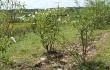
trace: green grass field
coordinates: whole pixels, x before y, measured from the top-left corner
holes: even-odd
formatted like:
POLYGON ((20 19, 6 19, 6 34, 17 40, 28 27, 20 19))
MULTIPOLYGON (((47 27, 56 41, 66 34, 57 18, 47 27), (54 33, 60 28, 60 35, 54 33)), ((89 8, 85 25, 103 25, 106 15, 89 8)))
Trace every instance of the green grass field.
POLYGON ((110 66, 110 32, 109 34, 105 40, 106 41, 102 42, 102 45, 97 47, 98 51, 98 52, 94 57, 95 60, 97 61, 101 61, 105 63, 106 65, 110 66))
MULTIPOLYGON (((17 39, 20 37, 15 36, 16 40, 18 40, 16 43, 14 43, 11 45, 10 46, 7 50, 6 55, 7 56, 9 57, 9 61, 18 65, 23 64, 27 64, 25 65, 31 66, 36 65, 34 64, 38 63, 39 57, 43 56, 43 55, 46 51, 42 45, 40 41, 40 38, 37 36, 38 35, 32 32, 28 32, 30 33, 26 33, 25 37, 24 35, 20 40, 17 39)), ((105 42, 104 43, 102 42, 104 46, 100 46, 102 47, 98 46, 96 48, 101 52, 95 53, 97 54, 93 56, 96 56, 92 59, 95 59, 96 62, 101 61, 105 63, 106 65, 110 65, 110 35, 107 36, 109 37, 107 37, 105 42)), ((67 45, 77 42, 78 40, 79 35, 77 29, 76 29, 71 26, 66 26, 68 27, 61 28, 61 30, 60 34, 63 35, 64 35, 64 37, 71 43, 67 43, 67 45)), ((108 30, 97 30, 95 31, 96 35, 98 35, 107 31, 110 31, 108 30)), ((63 42, 63 39, 59 37, 58 36, 58 40, 62 42, 63 42)), ((63 48, 59 46, 55 46, 57 47, 56 48, 61 49, 63 48)))

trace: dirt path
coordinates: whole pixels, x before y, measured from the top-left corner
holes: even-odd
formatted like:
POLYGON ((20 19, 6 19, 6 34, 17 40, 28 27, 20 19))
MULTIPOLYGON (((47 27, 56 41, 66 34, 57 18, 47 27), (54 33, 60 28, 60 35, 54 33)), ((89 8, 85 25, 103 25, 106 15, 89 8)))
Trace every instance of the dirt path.
POLYGON ((104 42, 105 42, 107 37, 110 35, 110 31, 109 31, 102 33, 100 37, 100 40, 98 41, 96 41, 95 45, 98 46, 102 46, 104 42))
MULTIPOLYGON (((100 35, 100 39, 98 41, 94 41, 94 45, 97 47, 104 47, 104 43, 109 35, 110 35, 110 31, 107 31, 105 32, 100 35)), ((95 48, 93 49, 88 52, 89 54, 89 56, 93 56, 100 51, 95 48)))
MULTIPOLYGON (((67 48, 63 53, 64 57, 63 57, 60 59, 56 59, 54 55, 51 56, 52 60, 51 60, 47 62, 46 58, 43 58, 46 60, 42 62, 40 62, 33 67, 28 67, 24 65, 23 67, 23 64, 20 68, 19 66, 20 69, 18 70, 49 70, 47 69, 51 70, 53 69, 62 70, 73 70, 68 68, 72 68, 71 67, 72 64, 68 63, 70 62, 69 59, 70 61, 70 56, 65 54, 64 53, 64 52, 67 53, 67 50, 70 51, 75 48, 77 48, 81 50, 82 49, 78 47, 82 47, 78 44, 76 44, 74 45, 65 47, 67 48)), ((100 36, 99 40, 95 41, 94 40, 94 45, 100 47, 104 46, 104 44, 103 44, 106 40, 109 35, 110 35, 110 31, 105 31, 107 32, 102 33, 100 36)), ((100 51, 95 48, 93 48, 87 53, 88 55, 88 59, 91 60, 92 60, 92 58, 95 54, 99 52, 100 51)), ((58 52, 57 56, 59 54, 58 52)), ((81 53, 80 51, 79 53, 81 53)))
MULTIPOLYGON (((99 50, 95 48, 98 47, 104 47, 104 43, 109 35, 110 35, 110 31, 105 31, 107 32, 104 32, 99 35, 99 39, 93 42, 93 46, 95 46, 91 48, 90 46, 90 50, 87 52, 88 58, 89 59, 91 60, 93 56, 99 52, 99 50)), ((67 47, 69 51, 70 51, 75 48, 79 50, 79 54, 82 54, 82 46, 79 45, 81 44, 74 44, 76 45, 69 46, 67 47)))

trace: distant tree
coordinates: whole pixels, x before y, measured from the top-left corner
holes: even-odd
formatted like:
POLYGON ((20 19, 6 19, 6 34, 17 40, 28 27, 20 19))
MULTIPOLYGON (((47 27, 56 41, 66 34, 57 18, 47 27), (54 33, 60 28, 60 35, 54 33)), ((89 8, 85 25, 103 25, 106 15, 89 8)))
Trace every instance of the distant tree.
POLYGON ((109 21, 108 17, 110 16, 109 13, 110 9, 109 8, 108 1, 106 0, 87 0, 87 6, 92 7, 91 11, 92 10, 95 12, 93 13, 94 19, 94 23, 93 23, 95 28, 99 28, 97 29, 104 28, 108 23, 109 25, 109 21))

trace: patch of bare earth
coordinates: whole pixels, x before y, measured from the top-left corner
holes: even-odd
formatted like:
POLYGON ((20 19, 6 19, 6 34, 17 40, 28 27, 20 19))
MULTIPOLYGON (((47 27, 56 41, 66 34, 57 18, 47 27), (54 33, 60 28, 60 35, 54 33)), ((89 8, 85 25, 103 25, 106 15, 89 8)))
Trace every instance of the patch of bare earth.
MULTIPOLYGON (((100 33, 99 40, 93 42, 93 45, 97 47, 104 47, 104 43, 109 35, 110 33, 110 32, 105 32, 101 34, 100 33)), ((94 47, 93 49, 92 47, 92 49, 87 52, 89 53, 87 53, 90 58, 92 58, 92 56, 93 56, 99 52, 101 52, 99 50, 94 47)))
MULTIPOLYGON (((47 52, 44 56, 38 57, 39 59, 38 63, 33 66, 30 67, 25 65, 20 65, 18 68, 18 70, 74 70, 76 69, 71 69, 72 65, 70 62, 72 61, 70 61, 71 59, 70 55, 68 55, 69 52, 67 51, 73 51, 73 49, 75 49, 79 50, 79 54, 82 54, 82 49, 80 45, 81 44, 75 44, 73 45, 64 47, 67 49, 64 51, 55 51, 48 53, 47 52)), ((100 37, 99 40, 93 42, 93 45, 101 47, 102 45, 103 47, 103 43, 106 39, 110 33, 110 32, 104 32, 106 33, 102 33, 99 37, 100 37)), ((100 51, 93 47, 87 52, 88 58, 88 60, 91 60, 92 59, 92 55, 93 56, 98 52, 100 51)), ((17 70, 15 69, 17 68, 13 69, 11 70, 17 70)))
MULTIPOLYGON (((98 40, 94 41, 93 40, 92 47, 88 48, 86 49, 88 49, 87 56, 88 56, 87 59, 90 60, 91 60, 94 55, 99 52, 99 50, 95 48, 97 47, 95 46, 100 47, 104 46, 104 42, 105 42, 107 37, 109 36, 110 32, 108 31, 103 33, 102 33, 98 36, 98 40)), ((81 54, 83 53, 82 50, 82 46, 78 43, 79 44, 75 44, 71 46, 69 46, 68 45, 67 50, 72 51, 74 50, 72 49, 74 49, 78 50, 79 54, 83 55, 81 54)))

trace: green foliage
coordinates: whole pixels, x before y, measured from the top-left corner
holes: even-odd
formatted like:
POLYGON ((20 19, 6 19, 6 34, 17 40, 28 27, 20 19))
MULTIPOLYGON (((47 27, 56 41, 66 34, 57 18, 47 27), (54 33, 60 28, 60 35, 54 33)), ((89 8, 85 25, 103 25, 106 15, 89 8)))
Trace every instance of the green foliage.
POLYGON ((94 0, 96 1, 91 0, 87 0, 87 4, 88 2, 87 6, 90 7, 91 7, 91 11, 93 11, 93 15, 91 15, 95 18, 93 20, 94 28, 101 29, 106 27, 107 24, 108 26, 110 22, 109 21, 109 15, 110 17, 109 13, 110 9, 109 8, 109 3, 108 5, 109 1, 103 0, 94 0))
POLYGON ((13 22, 11 21, 14 21, 14 19, 9 19, 13 16, 15 19, 15 14, 14 16, 15 12, 16 11, 12 12, 13 14, 10 15, 9 10, 19 9, 21 7, 19 5, 21 4, 17 4, 17 2, 12 1, 14 0, 0 0, 0 51, 2 52, 1 55, 2 53, 1 59, 3 64, 8 64, 9 63, 8 58, 6 55, 7 48, 8 48, 11 42, 11 40, 10 40, 13 34, 12 30, 13 28, 13 24, 9 24, 13 22))
POLYGON ((75 21, 77 22, 74 23, 74 27, 78 29, 80 35, 79 40, 80 38, 80 43, 81 47, 79 48, 81 48, 80 55, 77 51, 78 55, 78 58, 76 58, 76 61, 79 57, 81 60, 82 61, 78 64, 83 63, 85 63, 87 60, 87 54, 89 51, 93 46, 92 47, 92 43, 94 40, 94 23, 93 25, 94 21, 93 23, 94 17, 94 13, 92 9, 91 11, 92 7, 87 7, 83 9, 81 9, 78 11, 76 11, 76 15, 74 16, 76 16, 76 20, 75 21), (82 50, 82 54, 81 52, 82 50))
MULTIPOLYGON (((5 0, 3 4, 0 8, 0 53, 2 53, 1 57, 2 63, 6 65, 9 64, 9 58, 6 53, 7 53, 7 48, 11 53, 12 54, 8 53, 10 55, 14 54, 13 55, 13 58, 18 58, 22 59, 23 58, 20 56, 23 56, 27 57, 29 55, 30 57, 32 53, 32 56, 38 57, 38 56, 43 54, 44 50, 44 49, 39 46, 42 46, 48 51, 46 52, 52 51, 52 48, 55 47, 56 43, 60 43, 64 45, 63 46, 70 44, 70 42, 69 41, 67 42, 68 38, 73 43, 73 37, 75 41, 77 38, 77 36, 74 34, 79 34, 78 36, 80 35, 79 40, 80 38, 79 44, 80 42, 80 46, 82 53, 76 50, 71 53, 76 56, 76 61, 77 61, 81 62, 79 63, 82 69, 87 70, 90 68, 88 64, 89 64, 93 65, 93 69, 95 69, 100 62, 98 63, 92 63, 87 62, 87 54, 91 49, 93 46, 92 44, 94 40, 94 28, 98 29, 101 28, 106 27, 104 26, 110 24, 110 20, 109 19, 110 15, 109 5, 107 4, 103 1, 97 0, 99 1, 88 0, 88 4, 85 8, 79 9, 79 6, 77 10, 69 9, 73 12, 71 13, 64 8, 60 8, 49 10, 44 10, 39 12, 31 13, 27 18, 23 13, 23 10, 25 9, 21 9, 22 7, 19 2, 14 2, 10 0, 5 0), (15 36, 19 38, 25 39, 23 41, 15 43, 16 44, 11 45, 13 47, 9 48, 10 44, 11 44, 11 37, 15 37, 15 36), (19 23, 19 21, 23 22, 24 21, 28 21, 32 23, 34 24, 27 23, 15 24, 11 24, 16 22, 18 21, 19 23), (33 32, 37 34, 39 36, 37 36, 34 34, 29 33, 27 32, 31 32, 30 27, 33 31, 33 32), (19 17, 22 15, 24 15, 25 16, 22 16, 23 19, 19 20, 21 18, 16 18, 19 17), (74 28, 71 28, 71 23, 73 23, 74 28), (19 56, 16 56, 20 54, 22 54, 19 56), (61 33, 64 32, 64 35, 61 33), (26 20, 22 20, 24 19, 28 19, 26 20), (29 35, 29 37, 27 36, 25 35, 29 35), (16 51, 16 53, 12 53, 16 51), (96 66, 94 65, 92 64, 96 64, 96 66), (60 38, 61 36, 62 38, 62 39, 60 38), (38 49, 38 51, 35 50, 38 49), (37 48, 35 47, 38 46, 37 48), (40 51, 42 50, 43 52, 40 51), (27 54, 26 56, 24 55, 27 54), (78 33, 77 31, 78 29, 78 33), (40 42, 38 41, 40 40, 40 42), (14 46, 14 50, 13 48, 14 46), (17 54, 18 52, 19 54, 17 54), (19 5, 16 5, 17 4, 19 5), (61 31, 62 30, 64 31, 61 31), (39 38, 40 36, 40 39, 39 38), (24 43, 25 42, 27 43, 24 43), (42 42, 42 45, 41 44, 42 42), (18 46, 20 47, 17 47, 18 46), (31 51, 31 54, 30 53, 31 51)), ((69 48, 65 49, 68 50, 68 49, 69 48)), ((35 61, 33 60, 32 60, 33 62, 35 61)), ((104 65, 103 62, 102 65, 104 65)), ((75 42, 77 42, 76 40, 75 42)), ((99 67, 101 67, 100 65, 99 67)), ((2 2, 1 0, 0 1, 2 2)), ((78 3, 77 4, 78 6, 78 3)), ((59 46, 58 47, 59 49, 59 46)))
MULTIPOLYGON (((9 25, 7 24, 8 22, 7 18, 6 18, 6 15, 4 11, 0 13, 1 15, 0 15, 0 18, 1 20, 0 20, 0 49, 2 52, 6 50, 6 45, 9 45, 7 43, 8 42, 8 35, 7 34, 9 30, 8 30, 8 27, 9 25), (7 21, 6 21, 7 20, 7 21), (6 31, 7 31, 7 32, 6 31)), ((8 17, 8 16, 7 16, 8 17)))
MULTIPOLYGON (((87 4, 85 8, 83 9, 81 9, 77 11, 75 11, 75 17, 76 17, 75 21, 76 21, 73 26, 78 29, 78 30, 80 34, 80 38, 79 36, 80 40, 80 43, 81 47, 80 47, 82 50, 81 49, 82 53, 77 56, 80 58, 82 58, 81 59, 82 61, 78 64, 82 63, 81 64, 83 63, 84 65, 87 61, 87 54, 89 50, 94 46, 92 45, 95 38, 94 34, 94 30, 96 29, 100 29, 105 27, 108 23, 106 22, 110 22, 105 18, 109 17, 106 15, 110 15, 108 13, 109 10, 107 10, 108 6, 105 1, 101 1, 99 0, 95 1, 91 0, 87 0, 87 4), (82 56, 80 57, 79 55, 80 55, 82 56)), ((86 67, 81 66, 83 68, 81 69, 88 70, 86 67)), ((78 60, 78 58, 75 59, 78 60)))
POLYGON ((46 12, 41 13, 37 13, 36 16, 37 21, 36 24, 34 24, 36 28, 38 36, 39 35, 41 39, 41 41, 43 45, 47 50, 47 51, 51 51, 51 49, 53 46, 55 42, 56 38, 56 37, 59 33, 60 27, 61 23, 60 25, 61 19, 61 15, 60 17, 59 9, 53 9, 55 10, 50 10, 46 12))

